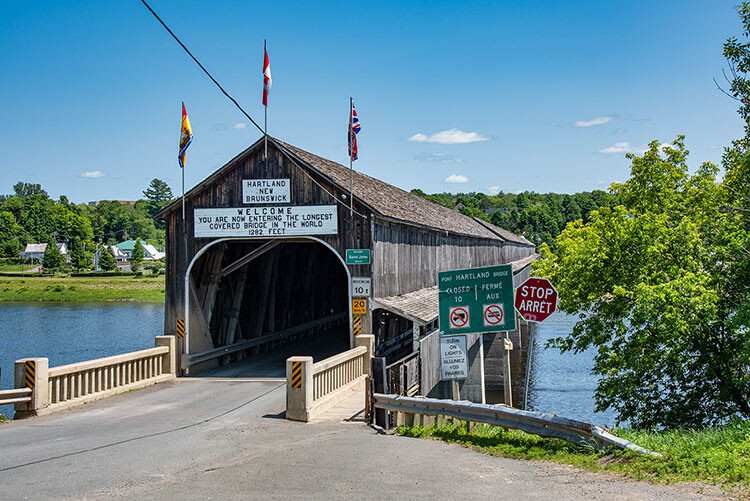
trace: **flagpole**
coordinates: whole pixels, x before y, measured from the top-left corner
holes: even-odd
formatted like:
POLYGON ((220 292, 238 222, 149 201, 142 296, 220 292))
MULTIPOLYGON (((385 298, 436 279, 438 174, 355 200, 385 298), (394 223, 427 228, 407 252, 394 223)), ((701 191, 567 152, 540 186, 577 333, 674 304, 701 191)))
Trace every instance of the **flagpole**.
MULTIPOLYGON (((182 224, 183 230, 184 232, 185 224, 185 204, 184 171, 184 166, 181 161, 181 168, 182 174, 181 172, 182 180, 182 224)), ((185 109, 184 104, 184 102, 182 102, 182 106, 183 110, 185 109)))
POLYGON ((352 153, 353 141, 352 141, 354 133, 352 121, 353 97, 350 97, 350 104, 349 123, 348 127, 349 133, 348 144, 349 142, 348 154, 349 152, 350 176, 350 221, 354 222, 353 221, 353 168, 352 153))
MULTIPOLYGON (((264 107, 264 160, 267 159, 267 137, 268 139, 267 132, 267 101, 264 107)), ((264 60, 267 53, 266 45, 266 41, 264 38, 264 60)), ((265 86, 265 75, 264 77, 264 88, 265 86)), ((265 67, 264 70, 265 72, 265 67)), ((265 88, 264 91, 265 93, 265 88)))

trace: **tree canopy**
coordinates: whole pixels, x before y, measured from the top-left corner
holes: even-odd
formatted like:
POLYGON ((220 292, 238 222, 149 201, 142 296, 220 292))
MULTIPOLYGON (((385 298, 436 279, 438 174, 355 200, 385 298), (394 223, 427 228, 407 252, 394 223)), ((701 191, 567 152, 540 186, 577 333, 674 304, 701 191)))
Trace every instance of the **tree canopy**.
MULTIPOLYGON (((597 352, 593 371, 600 377, 596 393, 598 409, 615 408, 620 419, 641 427, 683 427, 722 423, 736 417, 750 419, 750 165, 750 86, 745 76, 750 67, 750 45, 730 38, 723 48, 733 75, 730 92, 740 103, 739 114, 746 122, 746 136, 733 142, 722 157, 723 177, 718 166, 706 162, 690 175, 683 136, 678 137, 669 148, 654 140, 643 156, 627 155, 632 162, 630 178, 624 183, 612 185, 611 191, 623 204, 591 212, 589 220, 569 223, 556 241, 556 251, 542 244, 542 258, 535 266, 536 271, 552 280, 558 290, 561 310, 580 316, 571 334, 554 340, 552 344, 563 350, 581 351, 594 346, 597 352)), ((750 33, 750 4, 743 2, 739 8, 746 38, 750 33)))

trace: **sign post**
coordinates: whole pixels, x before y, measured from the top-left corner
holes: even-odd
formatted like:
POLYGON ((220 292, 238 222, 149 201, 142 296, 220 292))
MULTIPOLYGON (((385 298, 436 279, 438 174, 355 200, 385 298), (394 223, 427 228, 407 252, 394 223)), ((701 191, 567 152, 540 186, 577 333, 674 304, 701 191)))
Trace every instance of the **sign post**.
MULTIPOLYGON (((541 322, 548 318, 556 310, 558 295, 556 290, 549 280, 542 278, 530 277, 517 288, 514 305, 520 316, 528 322, 541 322)), ((523 401, 523 409, 527 409, 527 401, 531 362, 533 350, 535 329, 530 325, 530 334, 528 354, 526 364, 526 368, 523 401)))

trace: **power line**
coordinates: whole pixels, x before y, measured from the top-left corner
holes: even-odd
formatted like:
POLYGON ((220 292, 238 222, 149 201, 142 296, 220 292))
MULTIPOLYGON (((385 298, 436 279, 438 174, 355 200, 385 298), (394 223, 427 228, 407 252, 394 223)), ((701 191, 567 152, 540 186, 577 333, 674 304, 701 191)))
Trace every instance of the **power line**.
POLYGON ((263 135, 265 132, 240 105, 219 83, 197 59, 176 35, 172 31, 148 4, 145 0, 141 0, 146 7, 160 23, 194 61, 222 92, 227 98, 231 100, 234 104, 256 127, 263 135))
MULTIPOLYGON (((266 132, 262 129, 242 107, 221 85, 206 69, 158 15, 149 5, 145 0, 140 0, 144 5, 184 50, 221 91, 240 111, 243 115, 247 117, 258 130, 265 136, 267 136, 266 132)), ((284 148, 271 137, 271 139, 288 160, 299 169, 315 184, 330 196, 336 202, 350 209, 350 206, 341 201, 321 184, 319 183, 286 152, 284 148)), ((363 218, 367 216, 356 211, 352 212, 363 218)))

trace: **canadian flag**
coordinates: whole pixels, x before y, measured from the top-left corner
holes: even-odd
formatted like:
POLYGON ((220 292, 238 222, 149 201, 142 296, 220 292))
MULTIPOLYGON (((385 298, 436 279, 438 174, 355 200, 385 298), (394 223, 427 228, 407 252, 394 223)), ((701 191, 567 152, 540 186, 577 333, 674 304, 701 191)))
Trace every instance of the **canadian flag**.
POLYGON ((264 41, 264 53, 263 76, 263 91, 262 104, 267 107, 267 101, 269 92, 271 88, 272 82, 270 66, 269 59, 266 47, 264 41))

